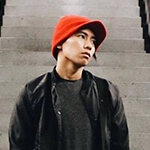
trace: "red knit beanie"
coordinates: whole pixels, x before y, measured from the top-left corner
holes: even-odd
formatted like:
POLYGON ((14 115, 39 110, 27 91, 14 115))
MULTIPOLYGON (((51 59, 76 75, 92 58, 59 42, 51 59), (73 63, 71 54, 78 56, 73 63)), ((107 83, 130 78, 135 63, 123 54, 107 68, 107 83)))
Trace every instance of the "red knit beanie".
POLYGON ((96 48, 95 46, 96 51, 105 38, 106 36, 106 31, 105 27, 101 21, 97 20, 91 20, 88 18, 82 16, 74 15, 68 15, 63 17, 62 17, 56 26, 54 30, 54 35, 53 33, 51 48, 52 54, 57 60, 57 55, 58 51, 57 47, 60 43, 64 41, 77 31, 82 28, 86 28, 92 30, 96 37, 96 48))

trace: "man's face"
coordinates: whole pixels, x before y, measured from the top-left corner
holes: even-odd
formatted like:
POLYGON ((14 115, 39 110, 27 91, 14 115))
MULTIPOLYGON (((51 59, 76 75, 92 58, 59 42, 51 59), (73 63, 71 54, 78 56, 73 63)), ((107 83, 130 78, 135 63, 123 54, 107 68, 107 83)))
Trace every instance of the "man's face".
POLYGON ((73 63, 73 64, 78 66, 79 67, 86 66, 90 61, 95 51, 95 43, 96 41, 94 33, 91 30, 87 29, 82 29, 80 30, 68 38, 62 45, 62 50, 60 52, 65 59, 66 63, 73 63))

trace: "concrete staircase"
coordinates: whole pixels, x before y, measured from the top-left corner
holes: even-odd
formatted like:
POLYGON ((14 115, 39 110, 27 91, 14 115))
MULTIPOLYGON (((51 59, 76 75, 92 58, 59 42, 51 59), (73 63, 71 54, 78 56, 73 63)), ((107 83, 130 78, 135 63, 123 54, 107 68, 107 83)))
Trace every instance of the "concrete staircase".
POLYGON ((106 78, 118 85, 122 96, 129 125, 130 135, 131 150, 150 150, 150 92, 149 93, 150 85, 150 55, 144 52, 144 43, 142 36, 141 21, 139 15, 138 0, 96 0, 90 1, 76 0, 72 1, 66 0, 61 1, 59 0, 51 1, 53 0, 45 0, 41 1, 37 0, 11 0, 6 1, 5 14, 3 19, 2 36, 0 39, 0 150, 9 150, 7 133, 10 116, 15 101, 23 85, 28 81, 39 75, 51 70, 56 63, 50 53, 50 42, 54 26, 60 17, 66 14, 78 14, 87 16, 93 18, 101 19, 106 25, 108 32, 107 38, 97 54, 98 59, 96 63, 94 59, 86 68, 98 76, 106 78))

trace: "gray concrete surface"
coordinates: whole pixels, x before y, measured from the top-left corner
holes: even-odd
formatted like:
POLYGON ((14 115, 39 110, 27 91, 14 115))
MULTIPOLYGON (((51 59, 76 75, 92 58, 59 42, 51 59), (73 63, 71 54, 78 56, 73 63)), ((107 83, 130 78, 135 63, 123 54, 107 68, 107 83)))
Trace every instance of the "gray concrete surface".
POLYGON ((6 6, 4 20, 2 30, 2 36, 0 39, 0 150, 8 150, 8 136, 7 134, 10 116, 15 102, 20 91, 26 82, 46 72, 51 71, 56 62, 55 61, 50 52, 50 42, 54 26, 59 18, 64 14, 73 13, 88 16, 92 18, 100 19, 105 23, 108 30, 108 35, 106 40, 100 48, 97 54, 97 62, 93 61, 85 68, 91 71, 96 75, 109 80, 118 85, 122 96, 129 126, 130 136, 131 150, 150 150, 150 100, 150 55, 145 53, 144 48, 144 41, 142 38, 142 34, 141 23, 139 15, 138 0, 90 0, 85 1, 81 0, 67 1, 69 0, 58 0, 54 1, 50 0, 43 0, 42 2, 38 0, 10 0, 6 2, 6 6))

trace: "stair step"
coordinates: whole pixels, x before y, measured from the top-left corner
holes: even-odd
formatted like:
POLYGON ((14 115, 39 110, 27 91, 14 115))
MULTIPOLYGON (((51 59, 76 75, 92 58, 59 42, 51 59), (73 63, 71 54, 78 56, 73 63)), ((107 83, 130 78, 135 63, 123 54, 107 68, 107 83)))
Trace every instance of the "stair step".
POLYGON ((136 98, 138 99, 132 98, 134 99, 123 99, 123 101, 125 108, 126 114, 131 115, 140 115, 145 116, 143 115, 147 116, 147 114, 150 114, 150 108, 149 110, 150 106, 150 98, 145 99, 141 98, 142 99, 136 98))
MULTIPOLYGON (((11 48, 12 50, 21 49, 33 50, 40 51, 49 51, 50 49, 50 43, 51 39, 29 38, 13 38, 5 37, 4 39, 2 36, 0 40, 1 44, 1 50, 5 49, 9 49, 11 48)), ((144 43, 143 39, 106 39, 102 45, 101 46, 101 51, 118 52, 130 51, 131 52, 144 52, 141 50, 144 50, 144 43)))
POLYGON ((56 62, 55 60, 51 55, 50 49, 49 52, 41 52, 35 51, 37 52, 31 51, 26 51, 22 52, 15 50, 17 51, 11 51, 13 50, 7 51, 3 50, 5 51, 0 51, 0 65, 3 66, 18 66, 22 65, 27 66, 25 65, 30 66, 36 66, 40 65, 45 66, 52 66, 56 64, 56 62))
POLYGON ((119 67, 150 67, 150 55, 145 53, 129 53, 131 52, 127 53, 110 53, 100 52, 100 50, 97 54, 97 59, 96 63, 93 59, 91 62, 91 65, 94 66, 98 66, 119 67))
MULTIPOLYGON (((128 116, 135 115, 140 115, 144 116, 145 115, 150 114, 150 98, 141 98, 141 99, 139 98, 135 99, 137 98, 133 98, 127 99, 129 98, 123 98, 123 102, 125 107, 125 111, 128 116)), ((17 99, 18 98, 10 98, 6 99, 6 98, 4 99, 0 99, 0 107, 1 105, 0 114, 2 115, 9 114, 7 115, 11 114, 12 111, 15 103, 17 99)))
POLYGON ((129 127, 132 134, 133 133, 142 133, 140 134, 144 133, 146 134, 149 133, 150 135, 150 116, 149 115, 145 116, 136 115, 134 116, 128 116, 129 127))
POLYGON ((150 134, 148 133, 144 133, 146 134, 142 133, 138 133, 134 134, 135 133, 131 134, 130 132, 130 140, 131 150, 149 150, 149 149, 150 134))
MULTIPOLYGON (((55 5, 55 6, 58 5, 85 5, 85 2, 83 0, 79 1, 74 1, 62 0, 64 1, 57 0, 53 1, 53 3, 49 0, 43 0, 41 4, 41 1, 33 0, 28 1, 20 0, 10 0, 5 3, 8 5, 52 5, 50 6, 55 5)), ((138 1, 136 0, 131 0, 133 1, 129 0, 123 1, 124 0, 120 1, 122 0, 115 0, 111 1, 107 0, 103 1, 105 0, 98 0, 100 1, 94 0, 87 0, 86 3, 87 6, 92 6, 90 5, 95 6, 95 5, 106 6, 117 6, 115 5, 120 6, 133 6, 138 5, 138 1)))
POLYGON ((116 82, 116 83, 118 86, 120 90, 122 97, 137 98, 149 98, 150 96, 150 91, 149 93, 150 86, 150 82, 140 83, 142 82, 137 82, 133 83, 135 82, 126 83, 122 83, 116 82))
MULTIPOLYGON (((25 16, 27 17, 19 16, 9 16, 5 15, 4 17, 3 15, 3 27, 54 27, 58 21, 60 17, 56 16, 57 17, 47 17, 49 16, 44 17, 36 16, 38 17, 33 17, 25 16)), ((132 27, 137 28, 141 27, 141 18, 139 17, 132 18, 128 18, 122 17, 124 18, 114 17, 91 17, 91 19, 99 19, 103 21, 107 28, 108 27, 113 27, 111 28, 119 27, 117 28, 122 27, 130 28, 132 27)))
MULTIPOLYGON (((9 125, 10 116, 12 115, 8 114, 0 114, 1 121, 0 124, 0 132, 3 136, 3 133, 6 133, 8 129, 9 125)), ((0 135, 0 137, 1 137, 1 136, 0 135)), ((1 141, 1 140, 0 139, 0 141, 1 141)), ((1 145, 1 144, 0 143, 0 145, 1 145)))
POLYGON ((144 40, 142 39, 106 39, 101 46, 101 48, 99 48, 103 51, 116 52, 126 52, 124 51, 133 52, 143 52, 144 48, 144 40))
POLYGON ((3 135, 0 135, 0 150, 9 150, 9 143, 8 138, 8 134, 9 133, 5 132, 0 133, 3 135))
MULTIPOLYGON (((3 50, 5 51, 0 51, 0 65, 3 66, 45 66, 54 66, 56 63, 55 59, 52 56, 50 50, 46 52, 38 51, 21 51, 13 50, 15 51, 10 50, 7 51, 3 50)), ((150 54, 142 53, 114 53, 102 52, 98 52, 96 53, 97 57, 97 61, 96 62, 93 58, 89 65, 90 66, 112 67, 150 67, 150 54)))
POLYGON ((0 111, 0 115, 7 115, 5 114, 10 115, 11 114, 16 101, 17 101, 17 98, 12 98, 8 99, 4 98, 5 99, 0 99, 0 104, 1 108, 0 111))
MULTIPOLYGON (((136 135, 136 133, 147 134, 149 133, 150 135, 150 118, 149 116, 133 115, 131 116, 127 116, 128 122, 128 123, 130 130, 131 133, 135 133, 136 135)), ((2 123, 0 127, 1 127, 1 132, 3 137, 5 137, 6 132, 7 133, 9 121, 10 119, 10 115, 6 114, 7 115, 2 114, 4 115, 0 115, 1 119, 2 117, 1 121, 2 123)))
MULTIPOLYGON (((144 146, 144 147, 148 147, 146 145, 148 141, 148 140, 145 139, 150 139, 148 133, 142 133, 140 132, 140 135, 142 134, 142 137, 142 138, 138 138, 140 137, 141 137, 141 136, 137 136, 139 134, 133 135, 131 133, 131 138, 133 139, 132 142, 133 147, 139 146, 137 147, 139 148, 142 146, 140 145, 144 143, 143 142, 145 143, 144 146), (138 143, 137 140, 137 138, 138 139, 138 143), (142 142, 143 143, 139 143, 141 142, 142 142)), ((8 131, 8 126, 2 126, 6 129, 3 129, 6 131, 0 131, 1 132, 0 141, 0 149, 3 150, 8 150, 9 148, 8 136, 7 129, 8 131)), ((4 122, 8 123, 9 122, 8 115, 4 115, 0 116, 2 119, 3 121, 4 119, 7 121, 4 122), (8 119, 6 120, 5 118, 6 118, 8 119)), ((143 122, 138 122, 141 121, 140 119, 139 121, 137 122, 137 119, 135 121, 140 124, 138 125, 142 125, 142 126, 141 127, 144 127, 142 123, 143 122)), ((145 149, 143 150, 147 150, 149 149, 145 149)), ((140 130, 141 131, 141 129, 142 129, 144 128, 141 128, 140 130)), ((143 118, 145 119, 146 119, 148 118, 143 118)), ((137 128, 133 129, 136 130, 136 129, 137 128)), ((143 121, 143 119, 142 120, 143 121)))
MULTIPOLYGON (((15 97, 18 92, 25 83, 26 82, 30 80, 35 77, 39 76, 39 75, 51 70, 53 68, 49 67, 34 67, 26 69, 25 67, 21 68, 17 68, 19 69, 17 70, 14 69, 14 75, 10 76, 12 77, 12 81, 11 82, 7 81, 8 82, 2 81, 0 83, 0 98, 11 98, 15 97), (13 81, 17 81, 18 82, 13 82, 13 81), (15 76, 16 74, 16 78, 15 76), (24 73, 21 73, 22 72, 24 73)), ((121 92, 122 97, 124 98, 128 97, 129 98, 149 98, 150 96, 150 91, 149 93, 150 86, 150 82, 140 82, 128 81, 126 82, 122 80, 118 81, 116 79, 112 79, 112 83, 113 82, 118 85, 119 88, 121 92)), ((96 72, 97 68, 93 72, 94 74, 99 73, 96 72)), ((110 80, 110 77, 109 78, 110 80)))
MULTIPOLYGON (((124 68, 118 67, 92 67, 89 66, 85 68, 90 71, 94 74, 100 77, 108 79, 114 82, 120 82, 118 81, 124 82, 128 82, 132 83, 137 82, 150 82, 150 78, 149 74, 150 70, 150 67, 140 67, 134 68, 130 67, 124 68), (137 76, 133 76, 134 73, 137 76)), ((11 67, 0 67, 0 81, 3 82, 20 82, 25 83, 29 80, 39 75, 49 71, 52 70, 53 66, 13 66, 11 67)))
MULTIPOLYGON (((136 133, 134 134, 130 132, 130 140, 131 150, 149 150, 149 149, 150 134, 148 133, 143 133, 139 132, 141 133, 136 133)), ((8 136, 7 132, 4 132, 0 137, 0 149, 3 150, 8 150, 9 148, 8 136)))
POLYGON ((138 68, 140 67, 134 68, 130 67, 124 68, 126 67, 121 68, 123 67, 100 67, 96 66, 98 67, 92 67, 94 66, 90 67, 91 66, 87 67, 87 69, 94 73, 96 75, 100 77, 105 78, 114 82, 128 82, 132 83, 137 82, 150 82, 150 77, 149 73, 150 71, 150 67, 142 67, 138 68), (136 75, 133 75, 134 74, 136 75))
POLYGON ((70 13, 73 14, 78 14, 88 16, 88 17, 93 16, 113 17, 137 17, 137 14, 139 14, 139 8, 138 6, 120 7, 104 7, 104 8, 100 6, 79 6, 69 5, 71 6, 66 5, 62 5, 60 6, 54 5, 50 10, 50 6, 49 5, 43 6, 35 6, 37 5, 29 6, 23 6, 25 5, 19 6, 7 6, 6 4, 5 10, 5 14, 11 16, 48 16, 46 17, 54 16, 53 13, 56 16, 65 15, 70 13))
MULTIPOLYGON (((51 28, 47 27, 2 27, 2 34, 1 32, 2 37, 11 37, 32 38, 45 38, 49 39, 49 37, 53 34, 54 28, 50 27, 51 28)), ((142 40, 142 28, 129 28, 126 27, 122 28, 107 28, 108 35, 106 36, 109 38, 119 38, 123 39, 128 38, 141 38, 142 40)))

